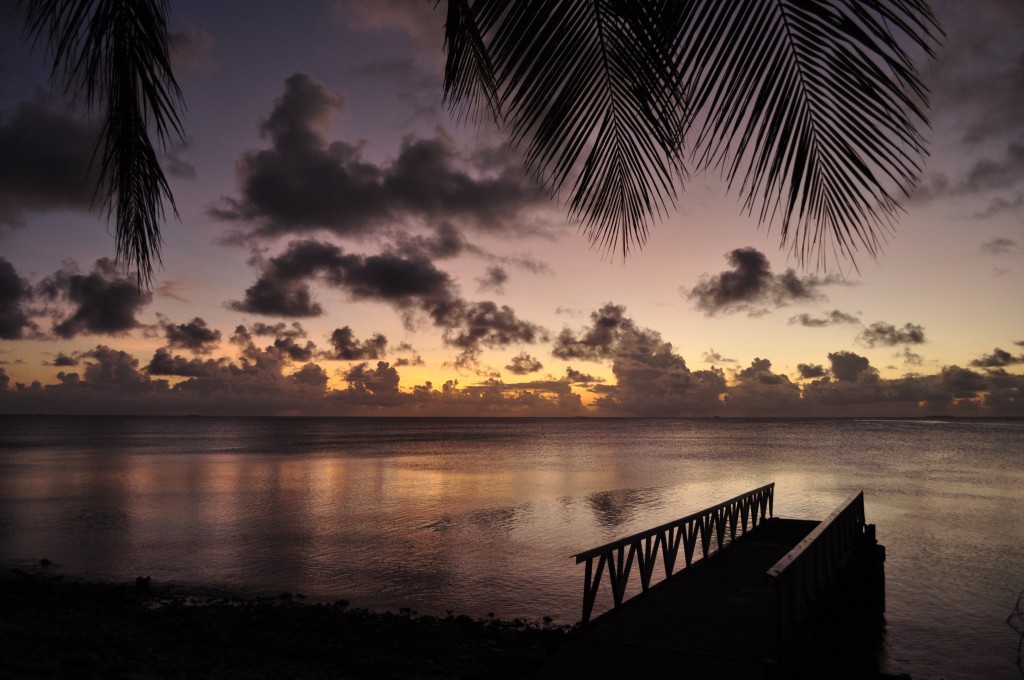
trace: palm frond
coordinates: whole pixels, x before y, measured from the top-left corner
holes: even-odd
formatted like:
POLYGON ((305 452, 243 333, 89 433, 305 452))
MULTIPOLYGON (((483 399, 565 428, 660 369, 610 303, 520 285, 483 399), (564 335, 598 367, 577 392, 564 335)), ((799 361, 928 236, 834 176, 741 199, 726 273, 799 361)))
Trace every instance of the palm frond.
POLYGON ((903 44, 915 44, 929 53, 938 27, 926 4, 915 0, 734 0, 727 3, 705 3, 688 17, 680 65, 694 86, 694 104, 706 115, 697 143, 702 163, 721 163, 730 186, 739 183, 747 211, 758 210, 762 225, 779 223, 783 245, 791 241, 791 250, 802 264, 815 253, 822 264, 827 253, 854 261, 860 247, 874 257, 900 208, 894 193, 908 195, 918 178, 921 159, 928 152, 917 126, 925 123, 926 91, 903 44))
POLYGON ((35 42, 45 41, 53 62, 51 77, 70 95, 91 109, 104 107, 104 120, 96 154, 100 160, 100 174, 96 194, 109 218, 116 215, 116 255, 126 270, 135 267, 140 288, 151 285, 154 260, 160 262, 161 232, 165 200, 177 216, 174 199, 149 135, 148 126, 151 122, 161 145, 166 146, 172 137, 185 138, 178 111, 183 105, 181 93, 171 69, 168 51, 166 0, 28 0, 25 4, 27 32, 35 42))
POLYGON ((446 65, 444 87, 444 99, 452 112, 458 119, 471 118, 478 123, 484 109, 498 121, 500 114, 500 107, 494 71, 476 16, 468 0, 449 0, 445 28, 446 65))
POLYGON ((512 142, 525 148, 525 163, 549 191, 556 192, 573 176, 570 214, 581 218, 592 241, 608 248, 618 243, 623 253, 645 241, 650 223, 674 203, 676 182, 685 175, 682 142, 692 121, 701 121, 695 148, 701 168, 720 163, 731 186, 739 184, 748 211, 758 210, 762 225, 779 223, 783 240, 803 262, 815 252, 823 262, 828 243, 838 257, 852 258, 860 247, 874 256, 900 208, 894 194, 907 194, 916 182, 925 146, 917 125, 925 125, 926 93, 905 45, 914 45, 929 54, 940 30, 924 0, 471 0, 458 0, 459 23, 449 21, 449 46, 462 50, 448 60, 446 93, 454 102, 497 90, 500 117, 507 118, 512 142), (470 41, 476 51, 472 60, 465 58, 470 41))
MULTIPOLYGON (((661 17, 669 3, 639 3, 610 0, 478 0, 460 10, 472 14, 475 27, 490 56, 501 112, 507 119, 513 144, 524 147, 525 164, 545 189, 554 193, 575 173, 576 177, 569 202, 572 215, 581 218, 590 240, 607 249, 618 247, 624 254, 645 241, 649 220, 665 213, 675 198, 675 184, 682 169, 680 149, 686 119, 684 102, 661 17)), ((466 74, 449 60, 448 82, 459 82, 466 74)))

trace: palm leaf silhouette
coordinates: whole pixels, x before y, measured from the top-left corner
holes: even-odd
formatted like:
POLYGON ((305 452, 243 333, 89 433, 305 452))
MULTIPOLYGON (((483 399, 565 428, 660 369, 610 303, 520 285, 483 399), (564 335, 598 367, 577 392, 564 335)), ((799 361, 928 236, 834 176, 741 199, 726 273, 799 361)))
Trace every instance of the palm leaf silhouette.
MULTIPOLYGON (((522 148, 527 168, 551 194, 560 191, 571 179, 570 214, 581 221, 592 244, 626 253, 645 242, 651 224, 674 205, 678 185, 687 175, 683 143, 693 130, 695 168, 719 167, 763 225, 779 225, 782 239, 802 262, 816 253, 823 261, 829 244, 837 258, 852 258, 861 247, 874 256, 900 208, 895 194, 907 194, 916 183, 925 147, 917 126, 925 123, 926 94, 905 45, 930 51, 940 29, 924 0, 450 0, 447 4, 445 98, 458 117, 479 117, 485 110, 508 129, 512 143, 522 148)), ((173 198, 147 130, 151 122, 161 145, 183 135, 178 110, 184 105, 167 56, 167 0, 24 0, 28 34, 47 43, 54 63, 52 77, 90 107, 106 107, 99 152, 101 173, 97 191, 109 217, 116 214, 118 259, 127 267, 136 266, 141 287, 150 283, 154 258, 159 262, 164 200, 175 210, 173 198)))
POLYGON ((164 217, 164 199, 177 215, 173 197, 147 130, 152 121, 159 142, 165 145, 173 135, 184 139, 178 110, 183 104, 180 91, 171 70, 167 44, 167 4, 165 0, 32 0, 26 3, 26 30, 35 42, 44 41, 54 62, 50 77, 68 93, 91 109, 102 107, 104 118, 94 160, 98 155, 100 172, 96 194, 109 218, 116 215, 116 255, 125 268, 135 267, 140 288, 150 286, 154 260, 160 262, 160 223, 164 217))
POLYGON ((928 6, 919 0, 651 0, 480 0, 462 3, 459 27, 448 26, 448 44, 483 44, 489 59, 476 61, 472 73, 449 59, 445 91, 453 107, 464 106, 464 98, 486 90, 496 119, 508 122, 512 142, 524 146, 526 166, 554 193, 574 174, 570 213, 581 218, 592 243, 618 245, 624 253, 645 241, 650 224, 676 199, 675 183, 685 176, 683 139, 695 127, 696 167, 720 166, 731 186, 738 185, 749 211, 758 210, 762 225, 779 223, 783 240, 802 262, 815 253, 823 259, 829 243, 835 256, 852 259, 860 247, 874 256, 899 207, 894 193, 906 194, 915 185, 925 147, 916 126, 925 123, 926 93, 904 44, 915 45, 929 54, 939 28, 928 6), (481 73, 481 85, 473 91, 464 80, 481 73))

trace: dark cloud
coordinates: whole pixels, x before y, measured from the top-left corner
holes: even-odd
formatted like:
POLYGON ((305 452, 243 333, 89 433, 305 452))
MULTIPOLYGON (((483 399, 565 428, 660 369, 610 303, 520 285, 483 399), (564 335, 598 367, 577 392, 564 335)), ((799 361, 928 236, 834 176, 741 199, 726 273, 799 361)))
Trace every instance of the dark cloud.
POLYGON ((1017 244, 1014 240, 1007 238, 997 237, 983 243, 981 247, 982 252, 994 255, 999 255, 1012 253, 1017 250, 1017 244))
POLYGON ((883 322, 876 322, 862 331, 858 336, 858 340, 869 347, 884 346, 893 346, 901 344, 921 344, 926 342, 923 326, 909 323, 898 329, 894 325, 883 322))
POLYGON ((773 373, 771 370, 772 363, 769 359, 755 358, 752 362, 750 366, 737 372, 736 376, 739 381, 751 381, 766 385, 775 385, 788 383, 790 382, 787 376, 780 374, 773 373))
POLYGON ((12 264, 0 255, 0 339, 9 340, 15 340, 35 335, 38 329, 29 317, 24 306, 32 300, 32 289, 27 280, 20 277, 12 264))
POLYGON ((706 276, 689 291, 683 291, 687 298, 694 301, 697 308, 710 317, 718 313, 730 313, 744 311, 751 315, 766 314, 772 307, 782 307, 794 302, 817 301, 825 298, 819 290, 823 286, 841 283, 841 279, 832 275, 822 278, 811 275, 800 278, 792 268, 779 275, 773 274, 766 256, 756 249, 748 247, 733 250, 725 256, 733 269, 710 277, 706 276))
POLYGON ((863 375, 877 374, 876 370, 871 367, 867 358, 848 351, 838 351, 827 355, 831 365, 831 372, 839 381, 853 382, 863 375))
POLYGON ((111 259, 102 258, 96 261, 90 274, 81 274, 74 263, 70 263, 54 274, 42 280, 36 287, 36 294, 52 303, 61 303, 72 306, 70 311, 60 310, 56 311, 57 319, 52 331, 58 336, 67 339, 84 334, 120 335, 141 326, 135 316, 152 300, 152 294, 138 290, 137 281, 122 274, 111 259))
POLYGON ((571 367, 567 367, 566 371, 565 380, 574 384, 588 384, 601 383, 606 382, 604 378, 598 377, 576 370, 571 367))
POLYGON ((313 300, 308 281, 318 277, 329 285, 346 290, 353 299, 387 302, 401 309, 409 309, 428 301, 446 301, 453 297, 451 278, 425 258, 407 258, 393 253, 365 256, 345 253, 336 245, 310 240, 291 242, 286 251, 263 264, 261 274, 256 283, 247 289, 243 300, 229 303, 229 307, 238 311, 269 315, 300 317, 321 316, 323 308, 313 300))
POLYGON ((592 325, 578 337, 569 329, 563 329, 556 339, 552 351, 553 356, 563 359, 576 359, 588 361, 599 361, 613 357, 623 336, 644 336, 651 331, 640 331, 632 321, 624 316, 625 307, 610 303, 590 314, 592 325))
POLYGON ((360 146, 341 141, 327 142, 331 120, 345 109, 345 97, 331 93, 308 75, 296 74, 286 80, 285 90, 260 132, 271 141, 271 148, 247 152, 238 163, 241 197, 228 199, 211 213, 222 219, 255 224, 256 234, 271 235, 326 229, 343 236, 362 235, 382 225, 395 225, 411 220, 421 223, 453 220, 488 231, 521 232, 530 224, 521 214, 525 208, 545 202, 543 197, 527 178, 519 162, 513 158, 501 168, 484 168, 458 151, 453 141, 443 133, 432 139, 405 138, 395 161, 380 166, 363 160, 360 146))
POLYGON ((200 317, 196 317, 187 323, 174 324, 162 319, 161 324, 164 330, 168 348, 191 351, 197 354, 208 354, 217 348, 222 336, 219 330, 209 328, 205 320, 200 317))
POLYGON ((908 347, 904 347, 901 351, 893 355, 892 357, 901 359, 905 365, 911 365, 918 366, 923 363, 923 357, 920 355, 914 352, 908 347))
POLYGON ((430 312, 435 324, 444 329, 445 343, 471 353, 481 346, 494 347, 502 347, 522 343, 527 344, 546 339, 545 331, 537 325, 518 318, 513 309, 506 305, 499 306, 492 301, 474 302, 456 300, 434 307, 430 312))
POLYGON ((345 326, 334 330, 330 338, 332 350, 325 354, 325 358, 340 360, 354 361, 374 359, 378 359, 386 354, 387 338, 380 333, 376 333, 369 338, 362 342, 356 339, 350 327, 345 326))
POLYGON ((1024 355, 1014 355, 1000 348, 996 347, 991 354, 982 355, 979 359, 972 360, 970 363, 971 366, 983 368, 995 368, 1002 367, 1024 363, 1024 355))
POLYGON ((512 358, 509 364, 505 366, 506 370, 517 375, 524 375, 541 370, 543 367, 542 363, 537 359, 524 352, 512 358))
POLYGON ((151 375, 189 377, 214 377, 220 374, 225 370, 226 360, 207 359, 203 360, 195 358, 187 359, 179 355, 172 355, 167 348, 158 348, 145 371, 151 375))
POLYGON ((509 280, 509 275, 505 269, 496 265, 487 267, 485 276, 477 278, 480 292, 491 291, 499 293, 504 293, 504 284, 509 280))
POLYGON ((39 102, 22 102, 15 107, 13 115, 0 122, 0 224, 17 225, 23 223, 23 213, 64 209, 88 210, 92 204, 94 187, 89 169, 99 131, 98 125, 50 108, 39 102))
POLYGON ((821 364, 809 364, 801 363, 796 366, 801 379, 806 379, 821 378, 828 375, 828 371, 821 364))
POLYGON ((387 394, 398 395, 400 378, 396 369, 390 366, 388 362, 378 361, 375 369, 369 369, 367 363, 360 363, 350 368, 344 375, 345 381, 349 383, 350 389, 375 394, 387 394))
POLYGON ((790 318, 789 325, 798 324, 807 327, 822 327, 841 324, 856 324, 861 322, 858 318, 850 314, 845 313, 839 310, 833 310, 818 317, 813 317, 809 314, 803 313, 790 318))
POLYGON ((407 326, 413 326, 416 315, 424 315, 442 330, 445 344, 461 349, 465 356, 460 361, 473 361, 482 346, 501 347, 518 343, 532 343, 547 337, 540 326, 518 318, 512 308, 489 301, 471 302, 457 296, 451 276, 435 267, 431 261, 421 257, 408 257, 390 252, 366 256, 345 253, 335 245, 308 240, 291 242, 285 252, 263 263, 260 278, 246 292, 245 300, 229 303, 230 307, 239 311, 286 316, 321 315, 323 310, 312 298, 308 281, 317 279, 330 286, 343 290, 354 300, 368 300, 388 303, 403 314, 407 326))
POLYGON ((60 351, 52 361, 52 365, 56 367, 69 367, 76 366, 80 363, 78 355, 72 354, 73 355, 68 355, 60 351))
POLYGON ((256 321, 248 327, 248 332, 254 336, 258 336, 279 338, 290 338, 295 340, 307 337, 307 333, 299 322, 293 322, 289 325, 282 322, 272 324, 256 321))

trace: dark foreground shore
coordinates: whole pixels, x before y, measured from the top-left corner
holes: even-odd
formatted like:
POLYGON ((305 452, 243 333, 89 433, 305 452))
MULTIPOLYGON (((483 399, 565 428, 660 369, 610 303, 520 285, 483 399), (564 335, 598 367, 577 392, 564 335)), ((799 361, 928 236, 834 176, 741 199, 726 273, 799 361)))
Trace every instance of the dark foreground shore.
POLYGON ((173 589, 155 586, 79 582, 42 573, 6 570, 0 575, 0 678, 120 678, 136 680, 154 678, 532 678, 566 633, 565 629, 526 621, 473 620, 465 616, 417 616, 412 613, 376 613, 347 607, 345 603, 305 604, 292 597, 246 599, 195 597, 173 589))

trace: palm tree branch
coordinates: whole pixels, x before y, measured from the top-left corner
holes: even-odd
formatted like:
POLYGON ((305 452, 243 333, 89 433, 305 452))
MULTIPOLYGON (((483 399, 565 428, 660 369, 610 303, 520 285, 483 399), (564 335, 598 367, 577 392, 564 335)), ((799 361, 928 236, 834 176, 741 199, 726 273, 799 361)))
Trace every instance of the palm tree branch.
POLYGON ((104 121, 96 149, 100 170, 96 193, 108 217, 116 216, 116 250, 118 260, 127 270, 134 266, 140 288, 148 287, 152 280, 154 260, 160 262, 161 232, 165 201, 177 216, 174 199, 147 129, 151 123, 161 146, 184 137, 179 111, 183 106, 182 96, 171 69, 168 47, 166 0, 22 0, 26 10, 26 28, 34 43, 45 41, 53 62, 51 77, 65 92, 91 109, 104 107, 104 121))
POLYGON ((921 2, 897 0, 739 0, 695 12, 684 29, 688 35, 680 62, 695 82, 694 104, 706 115, 696 143, 702 165, 721 164, 730 186, 739 184, 746 210, 760 209, 761 223, 779 223, 784 242, 793 237, 792 250, 802 262, 814 252, 822 259, 826 240, 831 239, 833 251, 852 260, 859 247, 874 255, 900 206, 891 195, 894 190, 907 194, 916 182, 925 146, 915 124, 924 122, 925 90, 901 41, 907 40, 927 48, 937 27, 927 9, 921 2))

